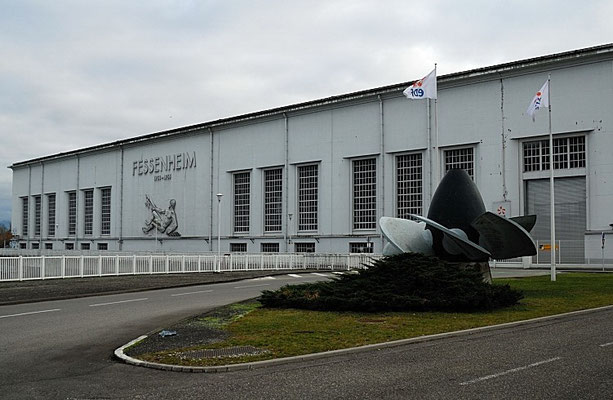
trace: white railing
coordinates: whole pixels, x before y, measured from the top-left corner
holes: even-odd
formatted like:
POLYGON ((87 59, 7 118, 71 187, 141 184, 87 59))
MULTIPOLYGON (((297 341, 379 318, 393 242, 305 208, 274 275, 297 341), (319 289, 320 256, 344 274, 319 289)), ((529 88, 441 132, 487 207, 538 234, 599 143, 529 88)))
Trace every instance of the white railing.
POLYGON ((213 255, 155 255, 134 255, 118 254, 116 255, 81 255, 0 257, 0 281, 15 281, 66 278, 149 274, 165 274, 246 271, 303 270, 307 269, 322 270, 346 270, 362 268, 381 256, 370 254, 231 254, 221 256, 213 255))

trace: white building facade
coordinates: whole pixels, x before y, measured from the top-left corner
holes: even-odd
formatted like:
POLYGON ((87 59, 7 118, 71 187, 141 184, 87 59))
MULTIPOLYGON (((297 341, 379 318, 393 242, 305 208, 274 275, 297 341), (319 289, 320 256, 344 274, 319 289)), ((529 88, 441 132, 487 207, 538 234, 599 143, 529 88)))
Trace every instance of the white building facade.
POLYGON ((562 262, 577 262, 601 256, 602 233, 611 232, 613 195, 613 50, 611 44, 438 77, 438 100, 407 100, 401 93, 411 82, 403 83, 205 123, 25 161, 13 164, 13 229, 23 249, 203 252, 315 252, 319 253, 382 252, 383 241, 376 221, 382 216, 402 217, 409 213, 427 215, 430 199, 442 175, 450 168, 465 168, 479 187, 488 210, 509 215, 538 214, 533 236, 541 244, 549 240, 549 168, 555 168, 556 231, 562 262), (550 159, 547 110, 538 111, 534 123, 526 114, 527 105, 551 73, 552 132, 554 137, 553 164, 550 159))

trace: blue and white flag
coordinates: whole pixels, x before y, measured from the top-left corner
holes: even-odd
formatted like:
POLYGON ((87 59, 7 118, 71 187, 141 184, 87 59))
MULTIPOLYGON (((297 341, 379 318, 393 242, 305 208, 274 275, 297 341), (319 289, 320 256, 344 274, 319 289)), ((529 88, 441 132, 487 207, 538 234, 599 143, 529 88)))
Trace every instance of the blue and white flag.
POLYGON ((408 99, 426 99, 424 98, 437 99, 437 89, 436 68, 428 74, 428 75, 421 79, 417 81, 402 92, 408 99))
POLYGON ((535 113, 542 108, 546 108, 549 107, 549 95, 548 90, 549 80, 547 80, 540 90, 536 93, 529 106, 527 110, 527 114, 531 117, 534 122, 535 120, 535 113))

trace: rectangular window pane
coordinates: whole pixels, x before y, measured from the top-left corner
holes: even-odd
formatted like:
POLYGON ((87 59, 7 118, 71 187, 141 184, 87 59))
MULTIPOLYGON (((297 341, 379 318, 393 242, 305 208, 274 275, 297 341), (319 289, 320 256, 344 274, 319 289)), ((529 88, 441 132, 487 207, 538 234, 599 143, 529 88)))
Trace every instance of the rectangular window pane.
POLYGON ((315 245, 314 241, 309 243, 295 243, 295 252, 298 253, 315 253, 315 245))
POLYGON ((318 165, 298 166, 298 231, 314 231, 318 229, 318 165))
POLYGON ((41 211, 42 207, 41 200, 41 196, 34 196, 35 213, 34 220, 34 235, 36 236, 40 236, 41 234, 41 211))
POLYGON ((56 194, 47 194, 48 214, 47 218, 48 222, 48 236, 55 236, 56 224, 56 194))
POLYGON ((230 243, 230 252, 234 252, 245 253, 247 252, 247 243, 230 243))
POLYGON ((376 229, 376 159, 372 158, 371 159, 357 160, 353 160, 353 229, 376 229))
POLYGON ((581 136, 579 137, 573 137, 569 138, 569 154, 570 168, 585 168, 585 137, 581 136))
POLYGON ((524 172, 537 171, 541 169, 540 163, 541 159, 540 154, 540 142, 528 142, 523 144, 524 154, 523 158, 524 164, 524 172))
POLYGON ((278 253, 279 251, 279 243, 261 243, 261 252, 266 253, 278 253))
POLYGON ((65 250, 74 250, 74 243, 65 243, 65 250))
POLYGON ((81 243, 81 250, 90 250, 90 243, 81 243))
POLYGON ((474 181, 474 150, 471 146, 470 148, 464 148, 449 150, 445 150, 445 173, 451 169, 464 169, 474 181))
POLYGON ((24 197, 20 200, 22 200, 22 235, 23 237, 27 237, 29 232, 28 233, 29 221, 29 199, 28 197, 24 197))
POLYGON ((408 218, 408 214, 413 214, 422 215, 422 153, 402 155, 396 157, 397 191, 397 216, 400 218, 408 218))
POLYGON ((374 247, 372 242, 351 242, 349 243, 350 249, 350 253, 373 253, 373 251, 374 247))
POLYGON ((264 170, 264 232, 274 232, 281 231, 282 227, 282 169, 278 169, 264 170))
POLYGON ((76 235, 77 219, 77 195, 75 191, 71 192, 68 192, 68 235, 72 235, 72 236, 76 235))
POLYGON ((250 217, 250 172, 245 172, 243 173, 238 173, 234 174, 234 232, 239 233, 249 233, 250 217))
POLYGON ((554 169, 568 169, 568 138, 563 138, 561 139, 554 139, 553 143, 554 147, 554 169))
POLYGON ((108 243, 98 243, 97 245, 97 249, 101 251, 105 251, 108 250, 108 243))
POLYGON ((111 188, 102 188, 101 191, 101 235, 111 235, 111 188))
POLYGON ((84 200, 84 235, 93 235, 93 190, 83 190, 84 200))

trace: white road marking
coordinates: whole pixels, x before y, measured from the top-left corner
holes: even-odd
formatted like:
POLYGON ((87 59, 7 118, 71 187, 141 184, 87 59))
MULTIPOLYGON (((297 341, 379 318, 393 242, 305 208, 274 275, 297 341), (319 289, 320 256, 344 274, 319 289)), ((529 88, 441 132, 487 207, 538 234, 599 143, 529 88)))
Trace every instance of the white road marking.
POLYGON ((311 275, 314 275, 324 277, 328 277, 330 276, 325 274, 319 273, 311 273, 311 275))
POLYGON ((250 281, 254 281, 269 280, 274 280, 277 278, 270 276, 265 276, 267 277, 262 277, 250 279, 250 281))
POLYGON ((606 347, 612 345, 613 345, 613 342, 608 342, 610 343, 601 344, 600 347, 606 347))
POLYGON ((288 274, 288 276, 296 278, 300 278, 303 276, 296 274, 288 274))
POLYGON ((553 362, 561 359, 561 357, 556 357, 550 359, 541 361, 524 366, 512 369, 495 374, 490 375, 482 377, 468 381, 460 383, 460 385, 467 385, 480 382, 498 377, 512 373, 528 369, 534 367, 553 362))
POLYGON ((60 311, 60 309, 48 309, 50 310, 45 310, 29 312, 20 313, 16 314, 4 315, 0 316, 0 319, 5 318, 20 316, 30 315, 42 313, 46 313, 51 312, 60 311))
POLYGON ((181 296, 188 295, 204 293, 209 293, 213 291, 214 290, 203 290, 201 291, 188 292, 182 293, 172 294, 171 297, 181 296))
POLYGON ((343 275, 346 273, 342 272, 338 272, 334 271, 336 272, 331 272, 334 274, 339 275, 343 275))
POLYGON ((247 288, 259 287, 266 286, 270 286, 270 284, 258 284, 260 285, 255 285, 241 286, 237 286, 233 287, 236 289, 247 288))
POLYGON ((147 298, 141 298, 137 299, 133 299, 120 301, 104 303, 92 304, 88 306, 92 307, 95 307, 111 305, 126 303, 131 302, 144 301, 149 299, 147 298))

